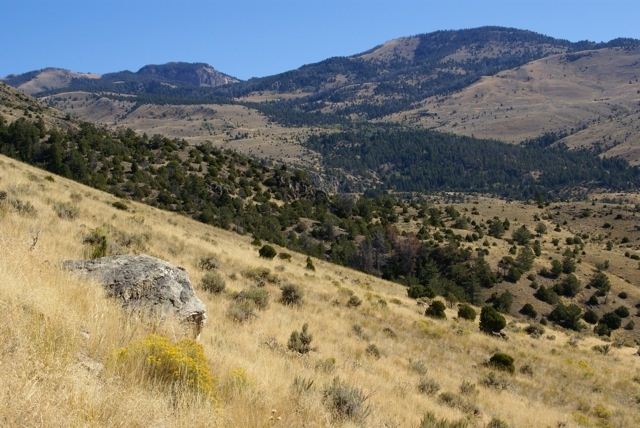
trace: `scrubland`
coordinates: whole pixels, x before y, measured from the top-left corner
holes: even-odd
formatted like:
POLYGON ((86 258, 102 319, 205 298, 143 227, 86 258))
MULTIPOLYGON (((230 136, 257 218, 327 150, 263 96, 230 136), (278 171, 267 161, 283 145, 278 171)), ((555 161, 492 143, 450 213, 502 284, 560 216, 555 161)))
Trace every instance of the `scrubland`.
POLYGON ((640 419, 640 360, 636 348, 607 343, 587 334, 570 333, 545 326, 542 335, 526 334, 526 323, 508 318, 505 339, 481 333, 476 321, 457 319, 457 307, 448 305, 445 320, 424 317, 426 302, 409 299, 403 286, 318 260, 312 260, 315 270, 307 269, 307 257, 277 248, 292 258, 262 259, 249 238, 217 229, 183 217, 117 198, 0 156, 0 191, 7 192, 0 204, 0 426, 222 426, 245 427, 342 426, 401 427, 463 426, 476 427, 637 426, 640 419), (203 352, 205 368, 214 380, 205 393, 178 383, 172 385, 144 373, 144 361, 123 364, 118 357, 123 348, 132 349, 152 337, 164 337, 171 343, 192 339, 192 330, 169 319, 158 321, 125 313, 116 302, 105 297, 101 287, 61 270, 60 261, 96 255, 90 237, 98 234, 106 239, 105 253, 146 253, 184 267, 208 311, 208 320, 197 341, 203 352), (313 339, 303 354, 289 346, 291 333, 302 329, 305 323, 313 339), (514 374, 485 364, 498 351, 514 357, 514 374), (293 284, 303 297, 298 304, 281 303, 281 287, 293 284), (201 280, 209 272, 226 286, 203 289, 201 280), (241 291, 261 295, 261 301, 237 298, 241 291))

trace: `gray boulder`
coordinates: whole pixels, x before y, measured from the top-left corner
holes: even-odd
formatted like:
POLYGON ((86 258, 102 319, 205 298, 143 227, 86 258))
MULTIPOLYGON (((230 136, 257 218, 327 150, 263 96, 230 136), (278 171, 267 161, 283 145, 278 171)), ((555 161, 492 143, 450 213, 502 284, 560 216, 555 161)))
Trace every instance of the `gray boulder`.
POLYGON ((174 266, 160 259, 145 255, 120 255, 88 260, 67 261, 63 263, 64 268, 87 276, 97 281, 103 285, 109 295, 121 299, 125 307, 154 313, 162 316, 168 313, 174 313, 180 320, 194 323, 198 332, 206 319, 206 309, 204 305, 195 294, 187 274, 183 268, 174 266))

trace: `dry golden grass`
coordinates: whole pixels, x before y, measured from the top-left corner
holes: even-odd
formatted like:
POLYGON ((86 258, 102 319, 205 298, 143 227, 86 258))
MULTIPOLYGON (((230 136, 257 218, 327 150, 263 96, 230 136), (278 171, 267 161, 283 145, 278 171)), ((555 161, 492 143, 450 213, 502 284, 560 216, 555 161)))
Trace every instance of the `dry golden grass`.
MULTIPOLYGON (((507 241, 511 236, 512 231, 523 225, 533 232, 540 221, 547 226, 547 232, 540 237, 542 254, 534 260, 532 269, 523 275, 517 283, 503 282, 492 288, 480 290, 481 299, 488 299, 492 294, 507 291, 513 295, 512 314, 516 316, 524 304, 530 303, 539 314, 548 314, 554 307, 533 297, 535 290, 528 286, 531 281, 525 277, 530 273, 537 273, 544 267, 549 268, 551 259, 563 260, 565 249, 574 247, 566 244, 566 239, 586 233, 590 238, 584 240, 584 254, 580 254, 575 274, 584 287, 597 271, 597 265, 605 261, 610 263, 607 273, 612 285, 611 298, 594 309, 600 316, 623 305, 628 307, 635 314, 634 305, 640 302, 640 264, 624 253, 640 255, 640 230, 636 229, 640 215, 635 206, 640 201, 638 193, 602 194, 593 193, 587 200, 557 203, 541 208, 534 204, 515 201, 509 202, 493 197, 466 196, 466 202, 447 203, 443 198, 434 198, 434 203, 442 208, 446 205, 452 205, 462 213, 478 223, 484 223, 495 217, 510 220, 511 229, 500 240, 487 235, 477 242, 462 244, 473 251, 479 247, 490 252, 485 258, 495 271, 498 263, 509 251, 512 245, 507 241), (580 213, 587 208, 592 214, 588 217, 581 217, 580 213), (622 291, 628 294, 628 299, 621 299, 616 296, 622 291), (608 222, 614 226, 610 229, 603 229, 603 224, 608 222), (612 249, 607 250, 606 241, 614 242, 612 249), (554 230, 557 224, 561 225, 560 231, 554 230), (622 238, 627 238, 628 243, 622 244, 622 238), (558 246, 554 245, 554 240, 558 240, 558 246), (482 245, 486 240, 488 247, 482 245)), ((615 340, 626 341, 640 339, 640 324, 629 330, 621 329, 614 333, 615 340)), ((411 221, 400 221, 399 226, 402 230, 416 233, 423 223, 411 219, 416 210, 406 215, 411 221)), ((592 290, 583 288, 575 298, 584 303, 592 294, 592 290)), ((536 280, 541 286, 552 287, 555 281, 537 275, 536 280)), ((471 234, 469 230, 454 230, 459 235, 471 234)))
POLYGON ((640 132, 637 125, 638 105, 640 86, 636 64, 640 56, 640 51, 617 49, 590 50, 576 55, 576 60, 567 60, 564 54, 550 56, 492 76, 485 77, 460 91, 447 96, 437 96, 426 99, 413 109, 393 114, 387 119, 411 123, 453 133, 516 143, 539 136, 547 132, 587 128, 562 141, 571 147, 592 147, 597 144, 603 147, 606 156, 620 156, 635 164, 640 162, 637 143, 640 132))
POLYGON ((102 124, 115 128, 130 128, 140 133, 151 135, 159 134, 171 138, 180 138, 194 144, 210 143, 216 146, 267 159, 285 161, 295 164, 313 165, 318 162, 317 155, 304 148, 301 143, 312 130, 308 128, 296 127, 285 127, 270 121, 262 114, 256 110, 239 105, 221 105, 217 104, 197 105, 143 105, 138 107, 132 102, 112 99, 85 92, 67 92, 46 97, 47 102, 54 107, 79 119, 102 124))
POLYGON ((58 177, 49 182, 44 172, 0 156, 0 189, 34 206, 35 214, 19 213, 5 202, 0 213, 0 426, 228 426, 232 427, 355 426, 355 422, 336 420, 322 402, 323 390, 336 376, 366 392, 371 413, 362 425, 376 427, 417 427, 426 410, 451 420, 468 418, 470 426, 485 426, 495 416, 515 427, 596 426, 636 426, 640 416, 640 359, 633 348, 614 348, 605 356, 590 349, 600 341, 584 336, 574 339, 550 328, 540 340, 526 336, 517 322, 508 324, 508 342, 478 333, 477 323, 454 320, 454 310, 448 309, 448 321, 425 319, 423 307, 407 297, 404 287, 314 259, 316 272, 305 270, 305 257, 294 253, 291 261, 260 259, 249 239, 133 202, 128 212, 111 207, 114 197, 58 177), (154 331, 175 340, 189 334, 171 321, 159 324, 126 317, 116 303, 105 298, 99 285, 87 283, 59 269, 59 261, 84 256, 82 237, 90 229, 107 224, 111 229, 111 237, 122 250, 148 253, 185 267, 210 314, 200 338, 216 381, 216 401, 202 400, 184 393, 174 397, 161 388, 141 382, 138 373, 113 371, 111 361, 114 351, 154 331), (247 288, 253 281, 241 273, 263 267, 281 280, 299 285, 304 292, 304 303, 298 307, 280 305, 278 285, 269 283, 265 286, 271 297, 269 306, 252 321, 240 324, 225 316, 233 292, 247 288), (479 393, 464 396, 480 412, 475 416, 444 404, 436 397, 418 393, 417 385, 422 375, 411 368, 415 361, 422 360, 428 377, 440 384, 440 391, 458 394, 463 381, 474 383, 479 393), (497 350, 515 357, 516 375, 495 375, 507 383, 505 391, 481 385, 491 371, 482 364, 497 350), (228 289, 218 296, 204 292, 198 285, 204 272, 197 267, 200 257, 216 255, 228 289), (286 350, 290 333, 308 322, 316 350, 302 357, 286 350), (52 207, 55 202, 67 202, 78 206, 79 216, 70 220, 60 219, 52 207), (307 391, 296 391, 292 386, 297 376, 314 381, 307 391), (358 308, 346 307, 351 292, 364 301, 358 308), (380 359, 368 354, 365 350, 371 342, 381 350, 380 359), (353 332, 356 323, 368 337, 353 332), (136 238, 122 240, 117 231, 136 238), (521 372, 521 367, 530 367, 531 374, 521 372), (335 366, 325 362, 333 357, 335 366))

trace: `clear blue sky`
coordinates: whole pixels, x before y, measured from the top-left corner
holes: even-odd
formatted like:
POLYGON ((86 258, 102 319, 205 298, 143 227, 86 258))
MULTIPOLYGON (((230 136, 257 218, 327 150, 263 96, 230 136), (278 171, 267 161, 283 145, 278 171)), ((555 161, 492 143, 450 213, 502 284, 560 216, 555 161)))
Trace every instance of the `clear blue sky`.
POLYGON ((243 78, 273 74, 333 56, 357 53, 392 38, 442 29, 455 29, 489 25, 499 25, 523 28, 574 41, 586 39, 601 41, 619 37, 640 38, 640 0, 385 0, 209 0, 155 1, 137 0, 0 0, 2 51, 0 55, 0 76, 51 66, 101 73, 126 69, 136 70, 144 64, 174 61, 207 62, 223 72, 243 78))

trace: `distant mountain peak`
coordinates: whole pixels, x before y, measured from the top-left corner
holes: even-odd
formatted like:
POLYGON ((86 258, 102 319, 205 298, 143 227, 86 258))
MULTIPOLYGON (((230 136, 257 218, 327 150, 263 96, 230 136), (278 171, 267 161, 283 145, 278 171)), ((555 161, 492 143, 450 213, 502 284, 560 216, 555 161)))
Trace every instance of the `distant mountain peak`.
POLYGON ((139 69, 135 74, 142 76, 152 76, 172 84, 180 83, 191 86, 206 87, 215 87, 237 82, 240 80, 216 70, 212 65, 204 63, 169 62, 164 64, 154 64, 146 65, 139 69))
POLYGON ((211 65, 204 63, 171 62, 163 64, 152 64, 143 66, 135 73, 128 70, 101 75, 88 73, 80 73, 61 68, 49 67, 17 75, 10 75, 1 80, 6 83, 30 95, 42 95, 55 92, 85 90, 90 91, 118 91, 125 87, 130 88, 131 92, 135 92, 150 84, 159 83, 173 87, 206 88, 212 88, 238 82, 238 79, 217 70, 211 65))
POLYGON ((100 79, 101 75, 90 73, 80 73, 61 68, 51 67, 41 69, 18 75, 13 74, 8 76, 2 80, 6 83, 30 95, 34 95, 40 93, 48 91, 56 90, 68 87, 74 79, 84 79, 91 80, 100 79))

